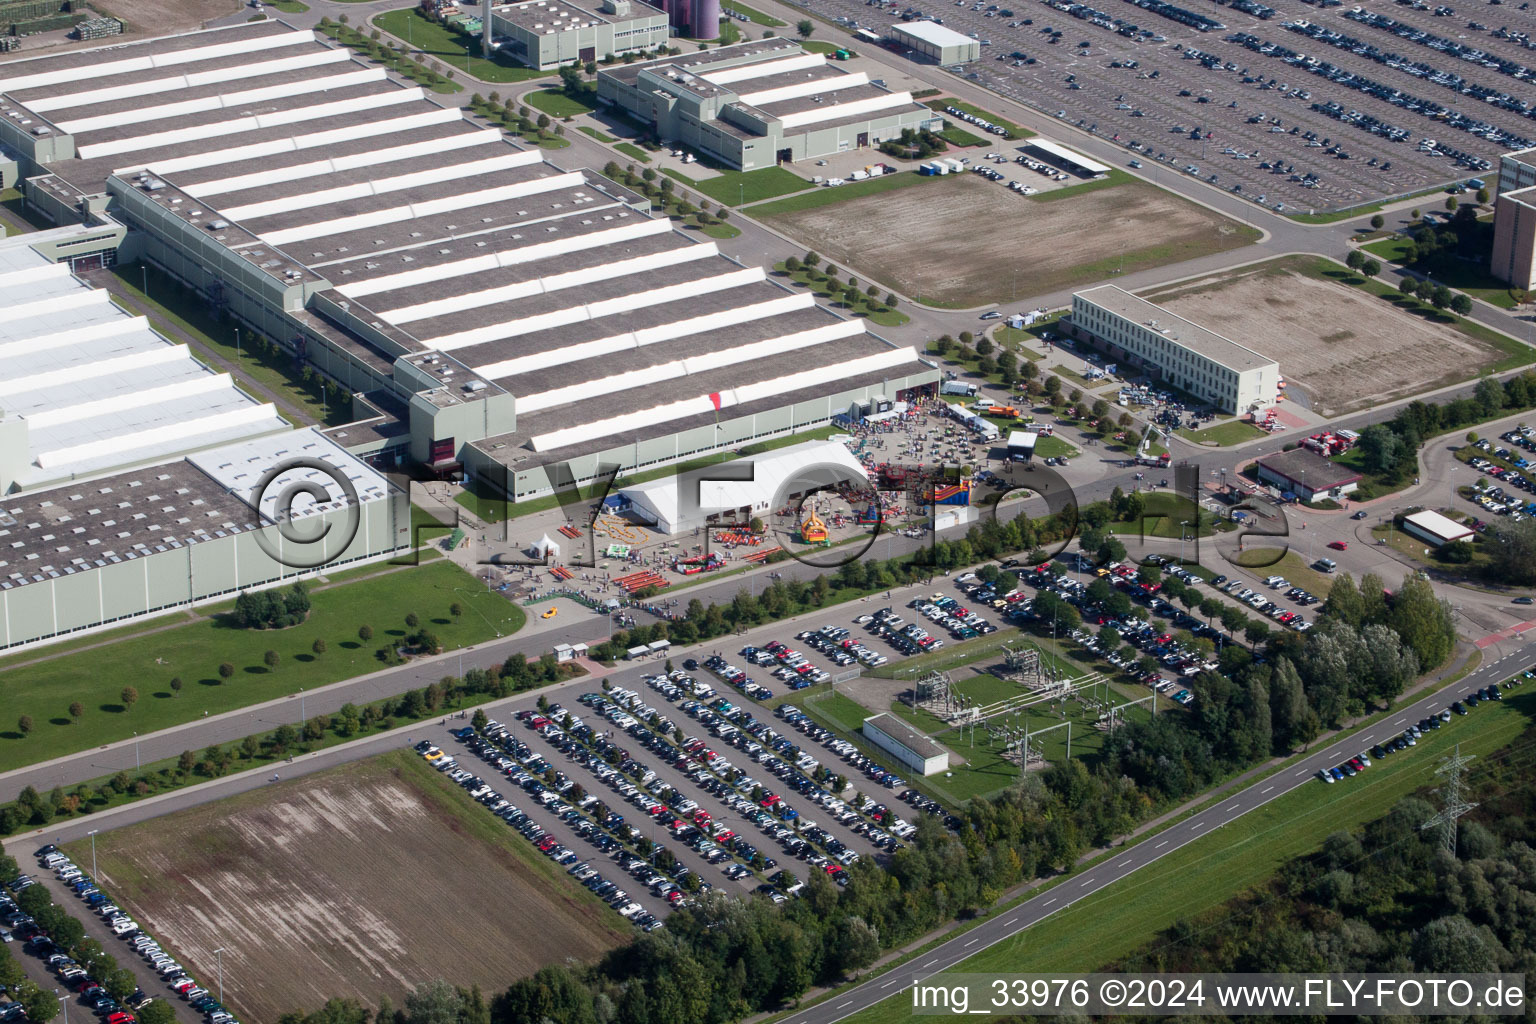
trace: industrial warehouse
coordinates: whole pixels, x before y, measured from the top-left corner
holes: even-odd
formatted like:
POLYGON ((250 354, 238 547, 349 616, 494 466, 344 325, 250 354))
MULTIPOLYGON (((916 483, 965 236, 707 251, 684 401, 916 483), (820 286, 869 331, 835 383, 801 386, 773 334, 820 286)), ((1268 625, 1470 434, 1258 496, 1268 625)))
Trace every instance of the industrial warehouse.
MULTIPOLYGON (((618 471, 658 465, 820 426, 853 404, 932 390, 939 374, 916 357, 824 307, 653 217, 646 199, 590 171, 562 170, 423 96, 305 31, 267 21, 132 44, 97 53, 68 53, 0 65, 0 140, 17 158, 27 202, 61 226, 28 238, 36 252, 89 267, 142 258, 192 286, 216 311, 275 340, 286 352, 349 389, 362 422, 324 434, 380 467, 409 459, 445 476, 469 475, 519 500, 618 471)), ((52 466, 79 457, 84 474, 134 462, 130 433, 138 430, 148 460, 175 452, 178 433, 213 444, 223 437, 191 423, 232 424, 228 433, 249 437, 282 427, 271 414, 202 369, 177 368, 185 354, 163 340, 139 337, 129 365, 142 426, 107 432, 83 418, 73 427, 43 406, 12 409, 33 440, 25 465, 5 466, 14 487, 42 485, 52 466)), ((89 361, 73 349, 75 330, 133 333, 71 311, 55 332, 46 373, 89 361)), ((19 343, 51 332, 26 324, 4 338, 19 343)))
POLYGON ((905 92, 893 92, 870 82, 864 72, 848 72, 829 63, 825 55, 805 51, 800 45, 783 38, 733 44, 704 52, 600 69, 598 76, 598 98, 651 125, 659 138, 697 149, 740 171, 814 159, 878 145, 883 140, 899 137, 904 129, 942 128, 942 119, 905 92))
MULTIPOLYGON (((669 36, 669 16, 665 11, 636 0, 527 0, 521 3, 497 5, 486 3, 480 20, 484 53, 500 52, 541 71, 578 61, 584 63, 612 56, 654 49, 667 43, 669 36)), ((691 7, 685 2, 677 15, 695 16, 695 8, 714 7, 696 12, 698 18, 715 18, 708 37, 718 32, 718 5, 709 0, 695 0, 691 7)))

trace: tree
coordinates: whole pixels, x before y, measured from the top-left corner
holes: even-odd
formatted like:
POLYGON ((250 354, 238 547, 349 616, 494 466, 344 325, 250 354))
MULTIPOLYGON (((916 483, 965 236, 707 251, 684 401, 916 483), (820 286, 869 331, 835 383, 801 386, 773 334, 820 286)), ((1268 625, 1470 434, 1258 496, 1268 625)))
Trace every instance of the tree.
POLYGON ((458 1024, 465 1000, 463 994, 443 979, 439 978, 418 986, 405 997, 402 1012, 405 1024, 458 1024))
POLYGON ((274 671, 278 668, 280 661, 279 653, 270 649, 264 652, 263 658, 263 662, 269 671, 274 671))
POLYGON ((1434 286, 1430 298, 1431 303, 1438 309, 1447 309, 1451 304, 1453 297, 1451 290, 1443 284, 1434 286))
POLYGON ((57 997, 50 992, 35 987, 24 995, 21 1001, 27 1020, 34 1022, 45 1022, 53 1019, 60 1013, 61 1005, 57 997))
POLYGON ((141 1008, 134 1011, 138 1024, 174 1024, 178 1019, 173 1005, 162 999, 156 999, 141 1008))
POLYGON ((327 645, 324 638, 316 638, 311 646, 312 652, 317 656, 323 655, 327 649, 327 645))
POLYGON ((407 627, 414 630, 419 626, 420 621, 418 616, 413 612, 406 614, 404 621, 407 627))
POLYGON ((77 701, 71 703, 68 710, 72 718, 77 720, 81 718, 86 710, 84 706, 81 702, 77 701))
POLYGON ((183 681, 180 676, 175 676, 170 681, 169 685, 174 694, 179 695, 179 694, 183 687, 183 681))
POLYGON ((1473 310, 1473 303, 1470 297, 1463 293, 1457 292, 1452 298, 1450 307, 1453 312, 1461 316, 1469 316, 1473 310))
POLYGON ((357 634, 360 640, 366 643, 372 639, 374 634, 373 631, 369 625, 364 624, 358 628, 357 634))
POLYGON ((1346 258, 1346 265, 1349 269, 1359 271, 1365 262, 1366 257, 1362 250, 1358 249, 1351 249, 1346 258))
POLYGON ((1449 196, 1445 202, 1445 209, 1450 212, 1455 212, 1458 208, 1459 202, 1456 196, 1449 196))
POLYGON ((120 700, 125 709, 130 709, 137 702, 139 695, 137 689, 131 686, 125 686, 120 693, 120 700))
POLYGON ((1485 205, 1489 202, 1490 194, 1488 189, 1486 187, 1479 189, 1476 193, 1476 199, 1479 204, 1485 205))
POLYGON ((1366 259, 1359 269, 1362 275, 1368 279, 1373 279, 1381 273, 1382 267, 1379 261, 1372 259, 1366 259))
POLYGON ((226 680, 232 677, 235 671, 235 667, 232 663, 226 662, 221 662, 217 670, 221 678, 226 680))
POLYGON ((808 39, 812 36, 815 26, 813 21, 809 19, 802 19, 796 24, 797 31, 802 39, 808 39))
POLYGON ((837 947, 840 954, 840 966, 845 974, 857 976, 857 972, 871 965, 879 956, 881 948, 878 932, 861 917, 850 915, 843 918, 839 925, 837 947))
POLYGON ((1380 214, 1376 214, 1371 218, 1370 225, 1374 230, 1381 230, 1385 222, 1384 217, 1380 214))
POLYGON ((1361 452, 1362 464, 1368 473, 1384 474, 1397 465, 1402 455, 1402 438, 1386 424, 1378 423, 1365 427, 1358 442, 1361 452))

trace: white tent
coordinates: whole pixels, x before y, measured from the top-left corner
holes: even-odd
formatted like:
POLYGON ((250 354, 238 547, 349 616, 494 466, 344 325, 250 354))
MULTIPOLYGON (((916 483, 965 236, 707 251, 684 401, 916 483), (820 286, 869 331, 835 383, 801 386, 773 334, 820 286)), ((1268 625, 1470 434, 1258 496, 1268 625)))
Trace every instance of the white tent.
POLYGON ((530 547, 530 552, 534 557, 547 558, 558 558, 560 554, 560 546, 545 534, 530 547))
POLYGON ((668 535, 704 526, 710 513, 749 510, 751 514, 765 516, 788 494, 846 482, 858 487, 868 487, 867 471, 842 442, 811 440, 744 459, 690 471, 678 476, 667 476, 622 489, 621 493, 632 502, 632 511, 668 535))

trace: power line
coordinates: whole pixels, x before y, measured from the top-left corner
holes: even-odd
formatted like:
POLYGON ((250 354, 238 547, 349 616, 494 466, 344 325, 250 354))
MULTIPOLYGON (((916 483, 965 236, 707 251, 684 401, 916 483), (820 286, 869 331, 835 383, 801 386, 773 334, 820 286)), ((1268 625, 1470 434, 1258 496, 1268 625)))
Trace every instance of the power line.
POLYGON ((1462 756, 1458 742, 1454 755, 1444 758, 1434 773, 1445 777, 1446 781, 1441 793, 1446 804, 1441 811, 1420 826, 1422 831, 1439 826, 1441 833, 1441 843, 1446 852, 1454 858, 1456 854, 1458 829, 1457 819, 1477 806, 1462 799, 1462 775, 1466 767, 1473 759, 1472 755, 1462 756))

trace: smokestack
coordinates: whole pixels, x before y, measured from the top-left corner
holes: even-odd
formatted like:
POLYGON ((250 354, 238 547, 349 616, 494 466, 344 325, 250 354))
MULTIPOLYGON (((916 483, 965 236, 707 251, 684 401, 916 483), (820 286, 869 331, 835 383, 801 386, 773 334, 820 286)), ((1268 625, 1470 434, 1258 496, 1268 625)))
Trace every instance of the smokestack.
POLYGON ((482 46, 483 56, 489 59, 492 52, 493 33, 492 28, 492 0, 483 0, 482 9, 482 46))

